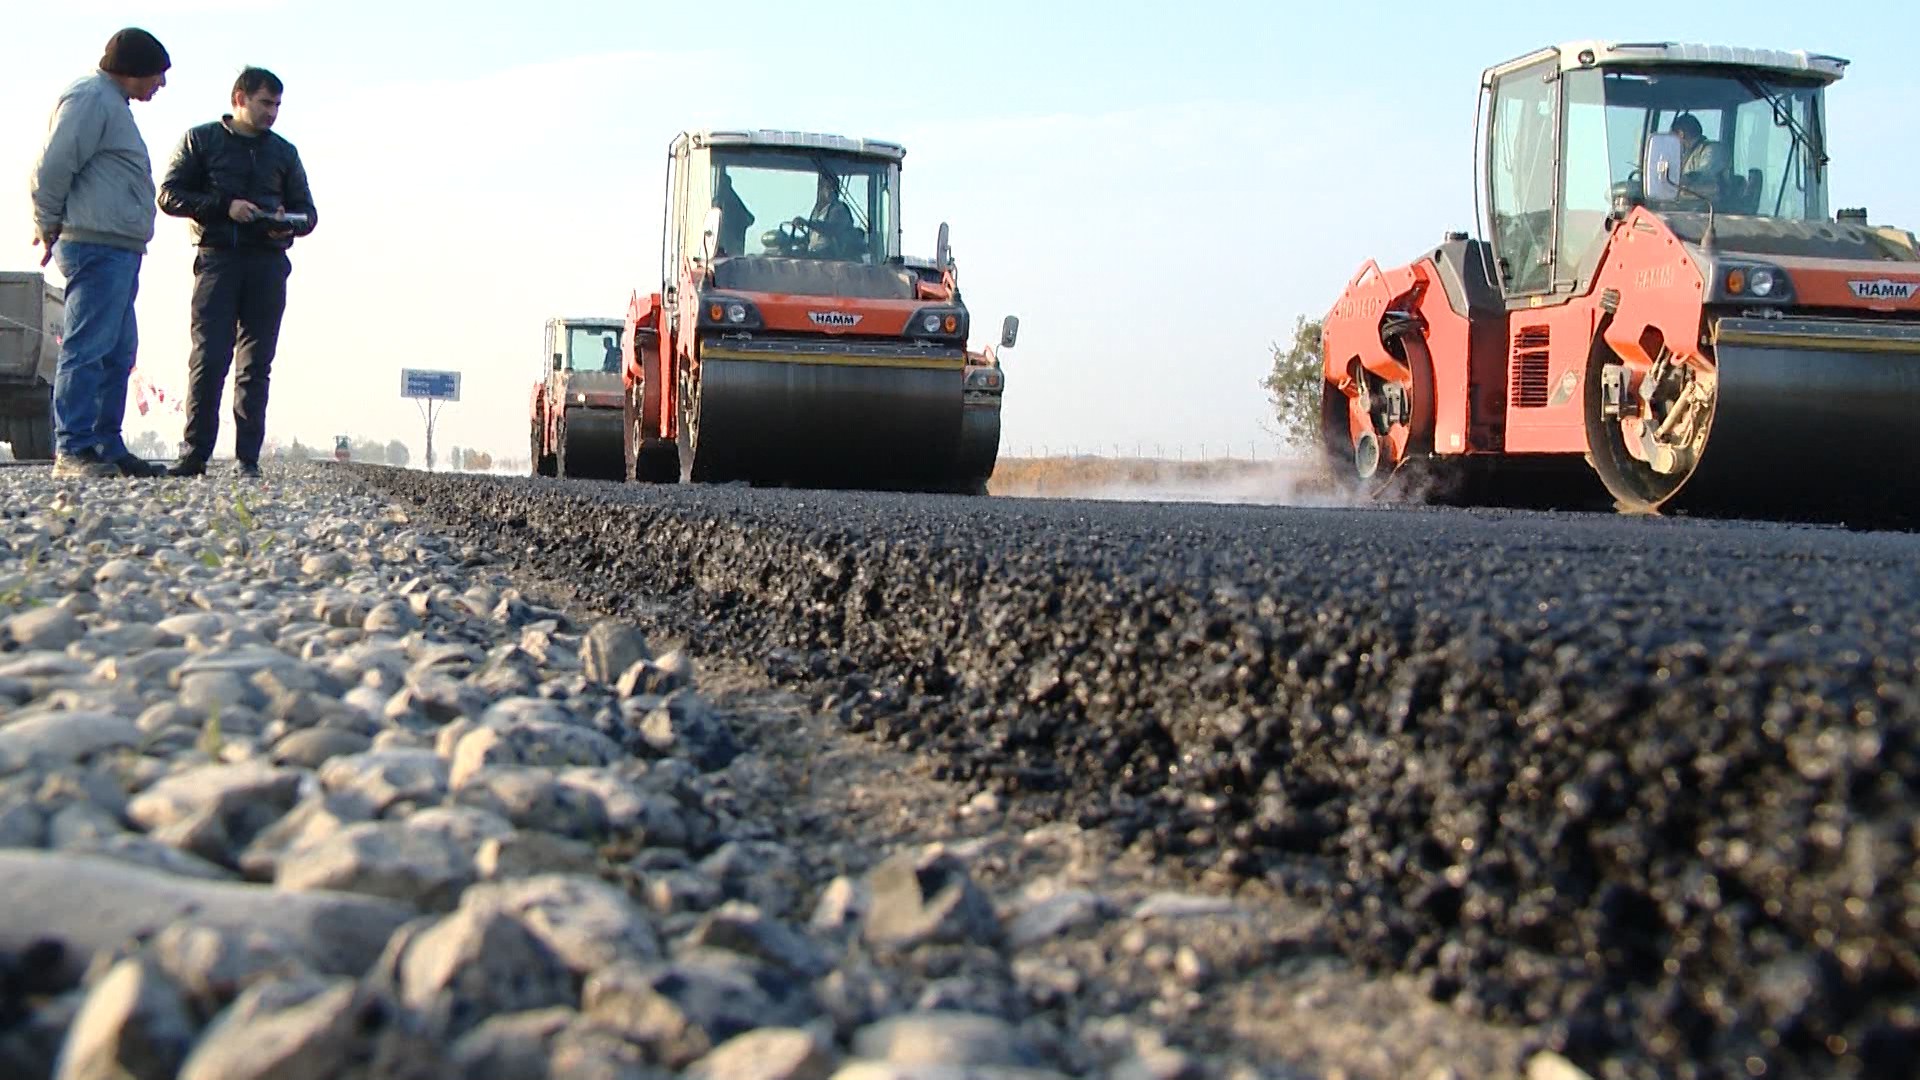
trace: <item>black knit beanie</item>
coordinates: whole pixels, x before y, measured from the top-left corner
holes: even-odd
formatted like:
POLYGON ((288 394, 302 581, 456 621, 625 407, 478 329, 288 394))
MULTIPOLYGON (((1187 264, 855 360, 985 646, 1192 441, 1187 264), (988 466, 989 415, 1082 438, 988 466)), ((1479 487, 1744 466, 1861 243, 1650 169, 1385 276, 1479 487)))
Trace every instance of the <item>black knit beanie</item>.
POLYGON ((167 51, 153 35, 142 29, 130 27, 119 31, 109 39, 99 65, 101 70, 111 74, 135 78, 149 77, 161 74, 170 68, 171 64, 167 51))

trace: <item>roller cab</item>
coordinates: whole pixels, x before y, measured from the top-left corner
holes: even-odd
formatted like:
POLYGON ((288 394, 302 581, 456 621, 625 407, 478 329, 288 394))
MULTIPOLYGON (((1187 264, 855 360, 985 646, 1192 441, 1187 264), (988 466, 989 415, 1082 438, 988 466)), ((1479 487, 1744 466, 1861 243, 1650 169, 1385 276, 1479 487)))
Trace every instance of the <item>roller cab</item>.
POLYGON ((533 473, 540 475, 623 480, 624 339, 627 333, 622 319, 611 317, 560 317, 547 320, 540 378, 535 385, 531 435, 533 473))

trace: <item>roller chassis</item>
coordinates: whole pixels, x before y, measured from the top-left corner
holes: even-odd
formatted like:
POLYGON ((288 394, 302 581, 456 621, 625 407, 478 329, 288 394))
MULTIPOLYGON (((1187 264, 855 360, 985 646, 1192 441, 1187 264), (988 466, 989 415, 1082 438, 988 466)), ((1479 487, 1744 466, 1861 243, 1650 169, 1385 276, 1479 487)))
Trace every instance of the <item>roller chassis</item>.
MULTIPOLYGON (((896 220, 900 148, 891 144, 780 132, 683 133, 669 148, 668 220, 661 291, 633 294, 625 323, 622 462, 627 480, 984 494, 997 456, 1003 375, 996 356, 966 351, 969 314, 960 294, 943 224, 933 260, 900 257, 898 232, 883 234, 879 223, 896 220), (859 220, 873 223, 863 255, 813 251, 811 229, 769 228, 760 251, 744 250, 724 223, 731 180, 714 181, 728 168, 764 171, 802 151, 823 170, 841 168, 874 178, 859 220)), ((753 197, 772 201, 762 175, 753 197)), ((1010 319, 1001 344, 1012 345, 1010 319)))

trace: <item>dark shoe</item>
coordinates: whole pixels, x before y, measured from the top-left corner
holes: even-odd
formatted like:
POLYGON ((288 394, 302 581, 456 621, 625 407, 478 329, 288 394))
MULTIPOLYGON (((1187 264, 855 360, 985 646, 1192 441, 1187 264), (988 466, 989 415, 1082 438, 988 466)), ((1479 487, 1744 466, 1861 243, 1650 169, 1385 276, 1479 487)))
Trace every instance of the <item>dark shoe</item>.
POLYGON ((258 462, 251 462, 243 461, 239 463, 239 472, 241 476, 251 478, 259 478, 261 475, 261 470, 258 462))
POLYGON ((71 454, 57 454, 52 475, 61 478, 102 478, 119 476, 120 470, 116 464, 106 460, 94 448, 71 454))
POLYGON ((168 476, 184 477, 201 476, 206 473, 206 462, 200 459, 191 457, 182 457, 165 470, 168 476))
POLYGON ((130 453, 116 459, 113 463, 121 475, 138 478, 151 478, 164 475, 165 470, 144 459, 130 453))

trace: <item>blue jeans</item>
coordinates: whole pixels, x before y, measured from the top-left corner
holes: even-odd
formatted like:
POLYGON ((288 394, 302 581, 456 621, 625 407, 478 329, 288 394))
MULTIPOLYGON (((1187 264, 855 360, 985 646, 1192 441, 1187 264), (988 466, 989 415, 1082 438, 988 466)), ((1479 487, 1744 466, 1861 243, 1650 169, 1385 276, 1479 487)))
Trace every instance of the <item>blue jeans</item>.
POLYGON ((66 279, 64 331, 54 388, 53 404, 56 450, 63 455, 93 450, 109 461, 128 454, 122 433, 129 378, 134 366, 137 342, 134 306, 142 255, 129 250, 62 239, 55 244, 54 261, 66 279))

